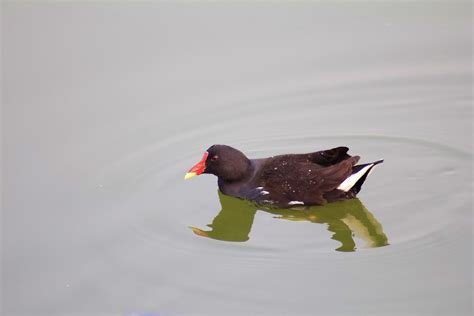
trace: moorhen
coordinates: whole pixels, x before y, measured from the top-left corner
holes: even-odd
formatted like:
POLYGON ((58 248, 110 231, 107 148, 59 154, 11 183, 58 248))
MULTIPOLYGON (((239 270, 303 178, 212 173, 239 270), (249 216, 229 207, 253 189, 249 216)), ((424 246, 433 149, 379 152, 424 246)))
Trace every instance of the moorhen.
POLYGON ((340 147, 304 154, 289 154, 257 159, 249 159, 241 151, 226 145, 213 145, 207 149, 201 160, 186 173, 185 180, 204 173, 213 174, 218 177, 218 187, 223 194, 254 201, 259 204, 272 205, 278 207, 289 207, 301 205, 323 205, 330 202, 354 198, 360 190, 367 176, 375 165, 379 164, 384 160, 358 165, 359 157, 347 155, 348 147, 340 147))

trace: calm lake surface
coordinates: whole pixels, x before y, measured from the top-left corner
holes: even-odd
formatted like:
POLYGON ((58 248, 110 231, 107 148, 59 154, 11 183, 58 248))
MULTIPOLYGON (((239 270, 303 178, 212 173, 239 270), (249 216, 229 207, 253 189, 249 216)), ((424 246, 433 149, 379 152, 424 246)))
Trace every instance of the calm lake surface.
POLYGON ((2 75, 2 315, 264 315, 472 315, 472 147, 471 2, 441 2, 331 3, 141 3, 113 2, 91 3, 22 3, 11 1, 2 3, 2 75), (385 158, 369 177, 357 199, 309 209, 283 210, 266 209, 219 194, 214 176, 204 175, 184 182, 183 175, 214 142, 237 147, 252 158, 287 153, 301 153, 345 145, 364 162, 385 158))

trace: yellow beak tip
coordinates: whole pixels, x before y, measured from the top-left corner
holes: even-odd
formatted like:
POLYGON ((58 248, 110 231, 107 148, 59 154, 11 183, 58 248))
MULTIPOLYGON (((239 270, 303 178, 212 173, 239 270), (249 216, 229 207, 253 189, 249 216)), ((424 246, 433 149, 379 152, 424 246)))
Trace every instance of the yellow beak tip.
POLYGON ((185 174, 184 179, 187 180, 195 176, 197 176, 197 174, 193 172, 190 172, 185 174))

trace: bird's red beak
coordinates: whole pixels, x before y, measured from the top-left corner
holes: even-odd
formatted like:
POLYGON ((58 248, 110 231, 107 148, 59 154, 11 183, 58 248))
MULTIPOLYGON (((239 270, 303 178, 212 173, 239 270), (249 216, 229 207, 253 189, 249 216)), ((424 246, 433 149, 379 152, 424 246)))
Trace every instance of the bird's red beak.
POLYGON ((205 163, 209 153, 206 151, 203 156, 201 160, 190 169, 186 174, 184 178, 186 180, 198 175, 204 172, 206 167, 205 163))

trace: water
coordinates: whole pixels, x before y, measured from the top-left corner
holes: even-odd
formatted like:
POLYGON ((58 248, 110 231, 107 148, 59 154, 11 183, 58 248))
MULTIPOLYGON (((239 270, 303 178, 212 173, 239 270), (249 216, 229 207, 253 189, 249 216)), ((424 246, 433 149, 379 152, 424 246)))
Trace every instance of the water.
POLYGON ((2 315, 469 315, 472 311, 472 144, 471 10, 469 2, 365 3, 234 4, 108 3, 69 4, 5 2, 2 15, 3 31, 2 272, 2 315), (183 182, 184 173, 200 158, 206 147, 219 142, 237 147, 251 157, 310 151, 345 145, 364 162, 386 159, 370 176, 357 200, 294 212, 262 209, 246 202, 219 195, 214 176, 205 175, 183 182))

